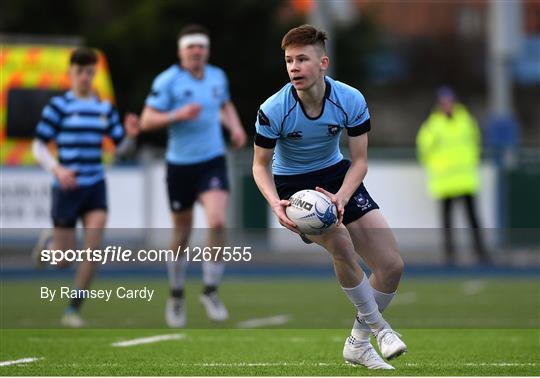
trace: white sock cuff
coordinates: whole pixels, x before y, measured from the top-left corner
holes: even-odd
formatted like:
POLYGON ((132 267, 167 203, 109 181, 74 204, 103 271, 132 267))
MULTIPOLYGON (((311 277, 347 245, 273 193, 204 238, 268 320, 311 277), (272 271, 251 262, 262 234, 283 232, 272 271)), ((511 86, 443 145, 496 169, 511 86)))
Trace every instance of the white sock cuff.
POLYGON ((377 303, 380 312, 381 312, 387 308, 395 296, 397 291, 390 293, 384 293, 372 288, 373 295, 377 303))
POLYGON ((378 312, 378 307, 374 299, 372 289, 365 274, 362 280, 356 287, 348 288, 342 287, 342 289, 352 303, 362 315, 370 314, 374 311, 378 312))
POLYGON ((366 274, 364 272, 363 278, 359 284, 357 286, 350 288, 341 287, 346 293, 348 292, 352 292, 360 289, 366 286, 367 285, 369 285, 369 281, 366 274))
POLYGON ((204 285, 209 286, 218 286, 221 281, 225 268, 225 262, 204 261, 202 266, 203 274, 203 281, 204 285))
POLYGON ((371 330, 367 325, 365 322, 361 328, 353 328, 351 331, 351 336, 355 337, 358 341, 363 342, 369 342, 371 334, 371 330))
POLYGON ((169 284, 172 289, 181 289, 184 287, 187 268, 188 264, 189 264, 185 254, 182 258, 177 261, 168 261, 166 262, 168 272, 169 284))

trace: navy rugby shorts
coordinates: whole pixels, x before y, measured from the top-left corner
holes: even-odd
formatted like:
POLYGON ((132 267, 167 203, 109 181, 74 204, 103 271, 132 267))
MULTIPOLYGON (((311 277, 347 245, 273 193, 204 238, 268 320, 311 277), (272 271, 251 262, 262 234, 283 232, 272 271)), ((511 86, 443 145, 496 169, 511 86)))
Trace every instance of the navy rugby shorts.
POLYGON ((90 211, 99 209, 107 211, 107 198, 105 181, 103 180, 89 186, 82 187, 72 190, 63 190, 59 187, 53 185, 52 192, 52 203, 51 216, 55 227, 70 228, 75 228, 78 218, 90 211))
POLYGON ((229 191, 229 184, 227 176, 226 162, 224 156, 219 156, 208 161, 187 165, 180 165, 167 162, 167 184, 170 208, 173 213, 192 208, 199 195, 204 192, 211 190, 218 190, 229 191))
MULTIPOLYGON (((288 199, 299 190, 310 189, 314 190, 318 186, 332 193, 336 193, 340 189, 347 171, 351 164, 349 160, 344 159, 338 163, 329 167, 319 170, 297 175, 274 175, 274 179, 277 191, 280 199, 288 199)), ((363 183, 361 183, 345 207, 343 222, 346 225, 360 218, 368 212, 380 208, 368 192, 363 183)))

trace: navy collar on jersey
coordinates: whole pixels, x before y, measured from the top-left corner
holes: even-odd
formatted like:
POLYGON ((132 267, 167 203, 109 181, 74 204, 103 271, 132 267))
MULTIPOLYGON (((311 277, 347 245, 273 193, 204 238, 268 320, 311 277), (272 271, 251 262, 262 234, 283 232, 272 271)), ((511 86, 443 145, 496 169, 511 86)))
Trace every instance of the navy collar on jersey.
POLYGON ((317 120, 323 115, 325 107, 326 99, 328 99, 330 95, 331 91, 331 85, 329 81, 324 78, 326 86, 324 96, 323 102, 320 114, 318 116, 314 117, 310 117, 305 110, 302 102, 298 96, 297 92, 294 86, 292 84, 291 89, 291 91, 294 98, 300 105, 302 111, 306 117, 307 118, 311 120, 317 120))

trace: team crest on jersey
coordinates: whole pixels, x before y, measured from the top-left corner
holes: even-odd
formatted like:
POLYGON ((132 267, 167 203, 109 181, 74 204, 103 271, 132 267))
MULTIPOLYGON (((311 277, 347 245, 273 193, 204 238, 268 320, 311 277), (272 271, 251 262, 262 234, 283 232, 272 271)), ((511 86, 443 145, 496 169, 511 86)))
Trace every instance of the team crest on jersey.
POLYGON ((338 125, 328 125, 328 136, 334 136, 338 134, 340 130, 340 126, 338 125))
POLYGON ((173 93, 173 97, 175 101, 185 101, 190 99, 193 95, 193 91, 190 89, 181 90, 183 89, 176 89, 173 93))
POLYGON ((295 131, 287 134, 287 138, 290 139, 294 140, 298 140, 303 138, 302 131, 295 131))
POLYGON ((221 180, 217 177, 215 176, 211 178, 209 185, 211 189, 217 189, 221 188, 221 180))
POLYGON ((212 93, 215 98, 218 98, 222 96, 222 92, 224 92, 220 89, 222 88, 216 86, 212 88, 212 93))
POLYGON ((368 198, 367 198, 361 193, 360 193, 353 197, 357 207, 361 208, 362 211, 364 211, 372 207, 372 205, 368 198))
POLYGON ((258 116, 257 114, 259 124, 262 126, 270 126, 270 122, 268 118, 260 108, 258 111, 258 116))

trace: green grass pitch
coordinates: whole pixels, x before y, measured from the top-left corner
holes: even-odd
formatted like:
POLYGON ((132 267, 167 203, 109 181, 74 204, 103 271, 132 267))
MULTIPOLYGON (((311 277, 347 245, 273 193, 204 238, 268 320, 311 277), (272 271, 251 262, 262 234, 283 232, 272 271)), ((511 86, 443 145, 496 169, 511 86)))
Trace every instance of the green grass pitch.
MULTIPOLYGON (((0 367, 0 375, 205 375, 314 375, 318 376, 377 375, 539 375, 540 368, 540 287, 537 279, 496 278, 484 279, 408 279, 400 286, 400 293, 385 316, 402 335, 410 352, 391 363, 396 371, 369 371, 363 368, 346 365, 341 358, 342 346, 352 324, 354 311, 333 279, 226 280, 220 292, 231 313, 231 320, 217 326, 208 321, 196 299, 201 286, 198 281, 190 281, 187 287, 188 330, 172 330, 164 327, 163 308, 167 292, 165 279, 134 280, 121 278, 117 280, 97 279, 95 288, 123 286, 137 288, 145 285, 157 289, 152 303, 114 300, 108 303, 88 300, 82 313, 92 328, 77 330, 60 329, 58 320, 66 301, 45 302, 38 299, 40 286, 46 283, 38 280, 3 280, 1 288, 1 307, 0 362, 35 357, 37 361, 0 367), (289 320, 280 326, 268 326, 263 329, 235 329, 242 320, 284 315, 289 320), (112 346, 116 342, 159 335, 179 335, 176 339, 125 347, 112 346)), ((46 284, 51 287, 70 282, 49 280, 46 284)))

